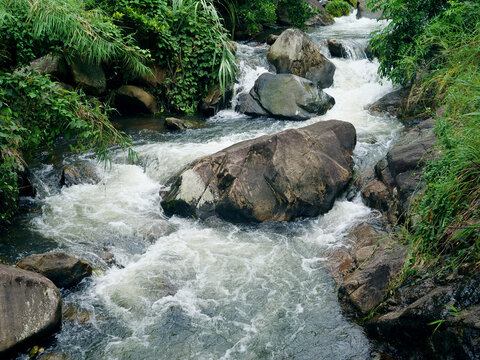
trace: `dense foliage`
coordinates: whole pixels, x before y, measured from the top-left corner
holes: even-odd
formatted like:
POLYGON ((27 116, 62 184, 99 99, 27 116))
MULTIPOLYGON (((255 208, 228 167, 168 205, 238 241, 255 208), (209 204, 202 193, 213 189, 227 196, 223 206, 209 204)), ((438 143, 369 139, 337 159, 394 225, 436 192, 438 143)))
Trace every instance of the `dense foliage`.
POLYGON ((248 30, 249 34, 254 34, 259 31, 260 26, 272 26, 278 21, 282 11, 288 17, 293 25, 300 28, 304 26, 306 20, 315 15, 315 9, 311 7, 303 0, 237 0, 236 5, 238 22, 248 30))
POLYGON ((19 173, 23 172, 28 161, 40 149, 48 150, 53 148, 57 136, 62 135, 66 138, 75 139, 72 143, 72 149, 77 150, 94 149, 99 159, 105 162, 108 158, 108 148, 113 145, 119 145, 125 149, 129 149, 130 155, 135 156, 130 147, 130 141, 114 128, 108 119, 101 103, 95 100, 88 99, 83 93, 63 90, 46 76, 33 73, 24 73, 18 72, 10 73, 0 72, 0 157, 2 164, 0 168, 0 202, 2 206, 0 213, 0 220, 6 220, 11 217, 15 209, 18 196, 18 187, 19 173))
POLYGON ((225 29, 214 6, 205 0, 148 0, 144 1, 130 0, 106 0, 101 3, 102 7, 110 13, 115 21, 131 35, 135 37, 141 47, 149 50, 151 55, 151 61, 167 71, 167 80, 160 91, 161 95, 165 97, 168 108, 178 111, 190 112, 195 111, 198 103, 213 84, 218 83, 224 90, 228 83, 233 82, 235 77, 235 60, 233 48, 229 40, 229 34, 225 29))
POLYGON ((345 1, 341 0, 334 0, 332 1, 327 3, 326 8, 327 12, 332 16, 335 17, 339 17, 348 15, 350 12, 350 4, 345 1))
POLYGON ((470 264, 472 268, 478 267, 480 259, 480 111, 480 3, 476 1, 423 1, 389 0, 381 6, 386 17, 393 20, 385 30, 376 36, 373 42, 379 54, 382 73, 398 83, 412 83, 426 99, 425 104, 444 105, 444 113, 436 119, 436 131, 439 141, 438 157, 427 164, 424 176, 426 190, 411 211, 410 218, 416 220, 403 231, 411 246, 410 256, 404 272, 404 278, 422 273, 424 269, 435 269, 441 272, 448 272, 463 264, 470 264))

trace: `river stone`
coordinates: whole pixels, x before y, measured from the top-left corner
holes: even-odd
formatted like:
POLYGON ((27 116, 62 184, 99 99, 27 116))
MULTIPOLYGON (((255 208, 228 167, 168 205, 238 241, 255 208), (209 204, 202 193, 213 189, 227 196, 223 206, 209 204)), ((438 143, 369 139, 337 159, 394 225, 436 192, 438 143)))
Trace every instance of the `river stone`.
POLYGON ((60 181, 60 185, 68 187, 75 185, 84 184, 97 184, 100 180, 98 176, 94 167, 89 164, 79 163, 80 164, 66 165, 62 170, 62 175, 60 181))
POLYGON ((138 114, 136 113, 152 114, 158 112, 158 107, 155 98, 148 92, 139 87, 132 85, 124 85, 115 91, 115 103, 117 107, 122 113, 129 114, 138 114))
POLYGON ((156 88, 160 87, 160 85, 164 83, 167 77, 167 70, 157 65, 149 65, 149 69, 151 70, 151 73, 144 74, 135 80, 135 83, 137 83, 141 86, 144 86, 150 88, 156 88))
POLYGON ((202 101, 200 105, 200 109, 205 116, 212 116, 225 107, 226 105, 231 99, 233 93, 232 88, 230 85, 226 90, 224 94, 222 91, 219 84, 211 86, 207 94, 202 101))
POLYGON ((366 4, 366 0, 358 0, 357 9, 357 18, 363 18, 361 17, 372 19, 378 19, 382 17, 382 12, 380 11, 373 12, 369 11, 366 4))
POLYGON ((406 259, 407 251, 406 246, 384 238, 378 245, 373 253, 365 254, 359 254, 359 260, 364 260, 354 272, 346 276, 339 289, 338 295, 341 302, 345 309, 351 314, 355 314, 361 318, 369 314, 382 300, 389 285, 389 282, 397 276, 403 267, 406 259))
POLYGON ((275 66, 277 73, 293 74, 310 80, 318 85, 321 89, 329 87, 333 84, 333 80, 335 69, 335 65, 321 54, 318 48, 313 42, 309 40, 306 34, 297 29, 288 29, 284 31, 270 48, 267 59, 271 64, 275 66))
POLYGON ((27 68, 29 70, 33 70, 43 75, 49 74, 55 79, 62 81, 66 79, 67 75, 66 64, 64 59, 49 54, 37 59, 36 59, 31 62, 27 68))
POLYGON ((0 266, 0 355, 30 341, 47 336, 57 331, 61 325, 61 299, 60 292, 52 282, 40 274, 3 265, 0 266))
POLYGON ((329 51, 332 57, 347 58, 348 54, 344 46, 340 41, 332 39, 328 39, 327 42, 329 51))
POLYGON ((204 124, 201 123, 196 121, 187 120, 171 117, 167 117, 165 120, 165 127, 170 130, 176 130, 185 131, 191 129, 196 129, 204 127, 204 124))
POLYGON ((101 65, 95 64, 90 64, 83 61, 79 59, 77 59, 71 63, 71 70, 74 82, 76 86, 81 88, 88 94, 96 96, 102 95, 106 89, 106 77, 101 65))
POLYGON ((60 288, 69 288, 76 285, 84 278, 92 274, 92 269, 91 265, 84 261, 80 260, 62 252, 52 252, 54 253, 40 254, 35 254, 21 260, 17 263, 17 267, 30 271, 39 273, 51 280, 54 284, 60 288))
POLYGON ((276 75, 268 73, 263 73, 256 81, 254 86, 248 95, 240 97, 236 110, 251 116, 269 116, 283 119, 294 120, 306 120, 315 116, 325 114, 335 103, 335 99, 318 88, 315 84, 308 80, 291 74, 280 74, 276 75))
POLYGON ((352 154, 356 141, 356 132, 352 124, 343 121, 331 120, 316 123, 303 128, 286 130, 279 133, 241 142, 214 154, 199 159, 168 181, 168 190, 161 192, 162 205, 167 215, 178 214, 184 216, 192 216, 204 219, 210 216, 216 215, 228 221, 237 222, 288 221, 300 217, 311 217, 326 213, 332 208, 336 197, 342 193, 352 178, 353 166, 352 154))
POLYGON ((410 88, 401 88, 403 89, 396 90, 385 95, 374 103, 369 106, 369 112, 375 115, 386 113, 392 116, 396 117, 401 115, 405 110, 407 104, 407 100, 410 92, 410 88))

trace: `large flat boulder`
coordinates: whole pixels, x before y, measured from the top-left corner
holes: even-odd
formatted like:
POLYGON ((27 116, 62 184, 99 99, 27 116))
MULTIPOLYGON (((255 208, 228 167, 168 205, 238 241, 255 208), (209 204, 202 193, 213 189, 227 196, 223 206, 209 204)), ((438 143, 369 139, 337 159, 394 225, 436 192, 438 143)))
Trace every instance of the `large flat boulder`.
POLYGON ((286 130, 279 133, 241 142, 214 154, 200 158, 171 179, 167 184, 169 190, 161 192, 163 208, 168 216, 174 214, 204 218, 215 215, 232 222, 252 222, 292 220, 299 217, 317 216, 330 210, 335 200, 345 189, 352 177, 353 167, 352 153, 356 143, 356 131, 352 124, 343 121, 331 120, 313 124, 303 128, 286 130))
POLYGON ((53 282, 57 286, 61 288, 68 288, 76 285, 84 278, 92 274, 92 269, 91 265, 84 261, 71 256, 62 252, 52 252, 54 253, 38 254, 29 256, 21 260, 17 263, 17 267, 42 274, 53 282))
POLYGON ((316 116, 325 114, 335 103, 335 100, 316 86, 313 82, 295 75, 289 74, 278 74, 264 73, 256 80, 255 84, 250 93, 240 97, 236 109, 236 111, 252 116, 269 116, 283 119, 294 120, 305 120, 316 116))
POLYGON ((50 335, 59 329, 61 325, 61 299, 60 292, 53 283, 42 275, 8 266, 0 265, 0 356, 30 341, 50 335))
POLYGON ((288 29, 284 31, 270 48, 267 57, 268 61, 273 65, 278 73, 293 74, 310 80, 323 89, 329 87, 333 84, 333 79, 335 71, 335 65, 321 54, 317 46, 308 38, 306 34, 297 29, 288 29))

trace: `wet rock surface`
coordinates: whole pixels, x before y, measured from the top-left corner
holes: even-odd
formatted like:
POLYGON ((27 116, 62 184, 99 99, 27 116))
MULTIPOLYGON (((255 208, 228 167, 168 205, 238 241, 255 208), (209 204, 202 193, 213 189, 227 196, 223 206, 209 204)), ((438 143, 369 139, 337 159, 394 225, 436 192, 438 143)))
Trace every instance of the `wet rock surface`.
POLYGON ((280 74, 276 75, 268 73, 264 73, 258 78, 250 93, 239 97, 238 105, 236 111, 252 116, 267 116, 290 120, 305 120, 323 114, 335 104, 335 99, 318 88, 315 84, 308 80, 291 74, 280 74))
POLYGON ((305 33, 297 29, 288 29, 284 31, 270 48, 267 58, 269 62, 275 67, 278 74, 293 74, 310 80, 317 85, 321 89, 329 87, 333 84, 333 79, 335 71, 335 65, 321 54, 317 46, 309 40, 305 33))
POLYGON ((315 123, 304 128, 287 130, 276 134, 242 142, 209 156, 201 158, 189 166, 168 182, 169 191, 162 192, 162 205, 166 213, 205 218, 214 215, 233 222, 251 222, 292 220, 298 217, 316 216, 330 210, 336 197, 344 191, 352 177, 352 154, 356 141, 356 133, 354 127, 349 123, 333 120, 315 123))
POLYGON ((60 288, 69 288, 78 284, 84 278, 92 274, 92 267, 86 262, 68 255, 62 252, 54 252, 52 253, 32 255, 19 261, 16 266, 22 269, 39 273, 51 280, 54 284, 60 288))
POLYGON ((396 117, 401 115, 404 113, 407 103, 407 99, 410 92, 410 88, 402 88, 387 94, 375 102, 369 107, 369 111, 373 114, 378 114, 387 113, 392 116, 396 117))
POLYGON ((7 353, 31 341, 50 335, 59 329, 61 325, 61 301, 60 292, 52 282, 40 274, 8 266, 0 265, 0 355, 7 356, 7 353))
POLYGON ((233 93, 231 86, 223 92, 218 84, 211 87, 200 105, 200 109, 205 116, 213 116, 219 111, 226 107, 230 101, 233 93))
POLYGON ((368 205, 384 212, 392 223, 396 223, 408 210, 414 198, 424 187, 421 181, 421 177, 423 173, 423 167, 426 161, 433 158, 436 154, 435 143, 437 142, 437 138, 434 132, 434 124, 432 118, 421 123, 406 133, 397 144, 396 143, 387 154, 386 158, 380 161, 375 167, 376 178, 366 183, 362 190, 363 197, 368 205))
POLYGON ((97 184, 100 180, 100 179, 94 167, 89 164, 78 163, 78 164, 69 165, 65 166, 62 170, 62 175, 60 181, 60 185, 69 187, 74 185, 85 184, 97 184))
POLYGON ((191 129, 196 129, 204 127, 205 125, 199 122, 190 120, 186 120, 172 117, 167 117, 165 120, 165 127, 170 130, 179 131, 185 131, 191 129))

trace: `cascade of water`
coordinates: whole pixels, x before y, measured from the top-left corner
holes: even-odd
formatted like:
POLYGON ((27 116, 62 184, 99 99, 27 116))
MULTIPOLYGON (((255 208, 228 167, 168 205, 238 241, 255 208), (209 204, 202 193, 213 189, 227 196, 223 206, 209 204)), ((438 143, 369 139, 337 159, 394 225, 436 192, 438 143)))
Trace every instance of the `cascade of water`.
MULTIPOLYGON (((306 359, 366 359, 369 355, 369 342, 359 328, 345 320, 336 299, 334 284, 323 267, 325 256, 331 249, 344 246, 344 237, 350 227, 363 220, 377 216, 356 197, 352 202, 340 198, 329 213, 321 217, 288 223, 240 226, 213 219, 204 222, 174 217, 166 219, 160 206, 159 190, 169 177, 194 159, 246 139, 333 118, 353 122, 359 136, 354 160, 360 170, 372 165, 385 154, 401 127, 394 119, 370 115, 364 107, 392 89, 388 82, 381 82, 376 73, 379 64, 357 55, 344 59, 331 59, 337 67, 333 86, 325 90, 336 99, 336 105, 323 116, 303 122, 294 122, 249 118, 228 109, 208 120, 206 128, 181 134, 165 133, 146 136, 143 132, 133 136, 140 156, 140 165, 125 165, 123 154, 117 153, 111 169, 105 170, 87 155, 81 159, 95 167, 103 180, 97 185, 78 185, 56 191, 44 190, 39 199, 43 213, 33 219, 31 226, 44 236, 57 242, 59 247, 102 266, 99 255, 104 249, 114 254, 118 266, 102 271, 84 284, 83 289, 66 295, 66 301, 93 313, 86 325, 66 320, 53 348, 58 351, 69 353, 73 359, 271 359, 285 358, 306 359)), ((357 19, 352 16, 338 19, 335 25, 311 30, 309 35, 317 42, 330 38, 342 39, 355 55, 377 24, 373 20, 357 19)), ((266 59, 267 47, 240 43, 238 50, 240 72, 233 101, 234 106, 240 93, 249 91, 260 74, 270 70, 266 59)), ((51 169, 41 165, 36 171, 46 174, 51 169)))

